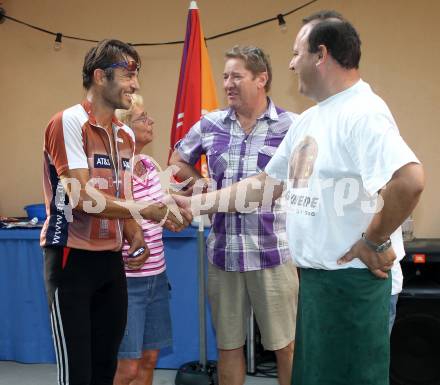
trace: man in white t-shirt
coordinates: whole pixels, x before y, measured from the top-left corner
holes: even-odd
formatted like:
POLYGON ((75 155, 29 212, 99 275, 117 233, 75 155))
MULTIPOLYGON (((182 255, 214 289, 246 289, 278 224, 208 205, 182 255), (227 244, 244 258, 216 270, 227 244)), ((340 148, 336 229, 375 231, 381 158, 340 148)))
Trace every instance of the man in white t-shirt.
POLYGON ((182 208, 198 214, 219 211, 243 211, 259 207, 270 209, 270 203, 284 192, 289 246, 294 260, 301 270, 300 289, 292 383, 296 385, 388 385, 389 353, 389 308, 391 288, 390 270, 396 257, 404 254, 400 225, 415 207, 424 188, 423 169, 415 155, 400 136, 395 122, 385 102, 373 92, 368 84, 361 80, 358 68, 360 57, 360 39, 354 27, 337 13, 321 12, 306 19, 296 38, 290 68, 297 74, 299 91, 318 103, 300 115, 292 126, 263 173, 241 181, 227 188, 206 194, 202 202, 199 196, 177 199, 182 208))
POLYGON ((391 280, 386 273, 396 256, 400 259, 404 254, 400 225, 414 207, 423 188, 423 171, 416 157, 400 136, 395 122, 385 102, 373 93, 369 85, 361 80, 358 70, 360 55, 360 39, 352 25, 335 14, 333 18, 321 13, 306 20, 296 39, 290 68, 297 73, 300 92, 317 102, 315 106, 304 112, 291 130, 265 170, 268 175, 279 180, 286 180, 287 227, 292 254, 302 273, 300 303, 304 310, 299 314, 296 357, 292 381, 297 385, 328 384, 332 383, 388 385, 389 345, 388 341, 391 280), (366 266, 370 269, 379 279, 368 273, 366 266))

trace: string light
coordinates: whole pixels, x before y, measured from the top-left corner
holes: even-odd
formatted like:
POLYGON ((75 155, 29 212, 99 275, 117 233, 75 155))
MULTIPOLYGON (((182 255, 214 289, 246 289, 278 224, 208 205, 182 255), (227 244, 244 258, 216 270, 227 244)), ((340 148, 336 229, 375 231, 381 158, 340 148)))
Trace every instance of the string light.
POLYGON ((60 33, 57 33, 56 36, 54 44, 54 50, 57 51, 61 50, 62 46, 62 36, 64 36, 60 33))
MULTIPOLYGON (((288 28, 284 17, 300 10, 318 1, 319 0, 312 0, 292 10, 282 14, 278 14, 277 16, 270 18, 239 28, 205 38, 205 42, 211 40, 228 35, 246 30, 263 24, 277 20, 280 28, 283 32, 288 28)), ((56 33, 52 31, 27 23, 10 16, 7 16, 5 10, 0 7, 0 23, 7 19, 29 27, 36 30, 55 36, 55 40, 54 49, 58 50, 62 46, 61 42, 62 38, 95 43, 99 42, 98 40, 82 38, 75 36, 64 35, 60 33, 56 33), (59 42, 58 39, 58 34, 59 36, 59 42)), ((178 41, 159 42, 149 43, 132 43, 131 46, 152 46, 167 45, 184 44, 183 39, 178 41)))
POLYGON ((5 10, 1 7, 0 8, 0 24, 4 23, 6 18, 5 15, 6 14, 5 10))
POLYGON ((283 15, 282 14, 278 14, 277 16, 278 22, 280 29, 282 32, 286 32, 287 30, 287 25, 283 15))

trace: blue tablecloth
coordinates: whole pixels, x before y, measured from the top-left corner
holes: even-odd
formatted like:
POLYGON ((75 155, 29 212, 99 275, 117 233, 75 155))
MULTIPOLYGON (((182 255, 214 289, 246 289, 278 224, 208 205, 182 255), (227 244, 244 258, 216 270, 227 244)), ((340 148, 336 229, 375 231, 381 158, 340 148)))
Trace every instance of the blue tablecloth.
MULTIPOLYGON (((22 230, 0 230, 0 360, 9 360, 27 363, 46 363, 55 362, 43 276, 43 260, 42 251, 39 245, 39 229, 24 229, 22 230)), ((172 287, 171 298, 171 307, 174 343, 172 348, 162 350, 158 364, 159 368, 177 368, 188 361, 199 360, 198 276, 197 229, 189 228, 180 233, 164 232, 165 253, 167 262, 167 272, 172 287)), ((207 348, 208 359, 216 359, 215 339, 211 323, 209 308, 207 308, 207 348)))

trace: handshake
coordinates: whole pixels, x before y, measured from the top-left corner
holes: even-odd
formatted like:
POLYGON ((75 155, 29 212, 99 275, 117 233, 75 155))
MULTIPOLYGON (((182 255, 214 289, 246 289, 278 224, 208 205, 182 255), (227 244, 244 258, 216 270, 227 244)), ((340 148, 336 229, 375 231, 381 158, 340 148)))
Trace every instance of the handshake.
MULTIPOLYGON (((194 216, 206 214, 212 214, 219 211, 231 211, 216 204, 221 193, 227 193, 227 200, 229 200, 229 191, 215 190, 213 182, 204 178, 203 180, 199 180, 185 191, 170 189, 171 192, 159 201, 148 202, 146 207, 139 210, 138 212, 142 218, 149 219, 159 223, 162 226, 174 232, 182 231, 185 228, 192 222, 194 216)), ((134 219, 141 219, 136 212, 132 212, 134 219)))
POLYGON ((154 221, 171 231, 176 232, 181 231, 189 225, 193 219, 193 213, 191 209, 191 199, 188 197, 177 195, 167 195, 159 202, 151 203, 139 210, 140 217, 133 215, 134 219, 140 219, 142 218, 154 221))
POLYGON ((274 201, 280 197, 283 189, 282 182, 268 177, 263 173, 247 178, 235 184, 216 190, 215 185, 212 180, 200 179, 192 186, 187 190, 185 195, 179 194, 171 194, 167 196, 159 202, 154 202, 152 207, 147 207, 146 210, 150 209, 151 213, 141 212, 142 217, 154 220, 163 226, 173 231, 180 231, 187 226, 192 221, 193 217, 206 214, 213 214, 219 212, 237 212, 244 213, 253 212, 258 209, 264 212, 272 212, 274 201))

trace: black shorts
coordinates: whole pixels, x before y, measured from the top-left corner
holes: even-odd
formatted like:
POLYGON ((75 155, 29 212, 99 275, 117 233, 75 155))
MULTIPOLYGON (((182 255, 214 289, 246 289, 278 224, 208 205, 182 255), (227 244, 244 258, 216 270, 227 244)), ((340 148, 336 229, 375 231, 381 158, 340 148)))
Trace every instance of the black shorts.
POLYGON ((81 385, 112 385, 117 363, 117 354, 126 323, 127 309, 127 293, 126 280, 121 252, 105 251, 93 251, 63 248, 44 248, 45 264, 45 281, 51 319, 58 370, 58 384, 81 385))

